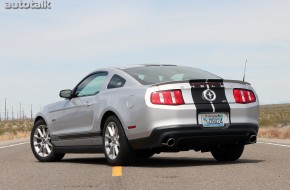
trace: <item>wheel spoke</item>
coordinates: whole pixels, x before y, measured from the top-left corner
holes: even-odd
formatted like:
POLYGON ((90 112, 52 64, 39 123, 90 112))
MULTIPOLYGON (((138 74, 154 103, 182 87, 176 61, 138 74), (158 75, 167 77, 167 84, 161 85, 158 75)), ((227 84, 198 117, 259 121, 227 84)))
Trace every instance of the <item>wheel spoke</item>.
POLYGON ((44 136, 41 130, 40 129, 39 127, 37 130, 40 136, 43 137, 44 137, 44 136))
POLYGON ((45 127, 42 126, 43 137, 47 138, 46 137, 46 134, 45 127))
POLYGON ((116 156, 117 156, 119 152, 119 149, 117 145, 114 146, 114 150, 116 154, 116 156))
POLYGON ((40 139, 41 139, 38 135, 34 135, 35 138, 40 139))
POLYGON ((51 149, 48 144, 45 145, 47 153, 50 154, 51 153, 51 149))
POLYGON ((111 136, 115 136, 116 132, 116 129, 114 125, 112 123, 112 131, 113 135, 111 136))
POLYGON ((108 130, 111 137, 113 137, 113 132, 111 126, 108 126, 108 130))
POLYGON ((41 145, 39 148, 38 153, 40 154, 42 151, 43 146, 41 145))
POLYGON ((51 148, 53 146, 50 141, 47 141, 47 143, 51 148))
POLYGON ((105 137, 110 140, 112 140, 112 138, 113 137, 109 136, 109 134, 105 134, 105 137))
POLYGON ((110 146, 109 155, 113 155, 113 148, 114 147, 110 146))

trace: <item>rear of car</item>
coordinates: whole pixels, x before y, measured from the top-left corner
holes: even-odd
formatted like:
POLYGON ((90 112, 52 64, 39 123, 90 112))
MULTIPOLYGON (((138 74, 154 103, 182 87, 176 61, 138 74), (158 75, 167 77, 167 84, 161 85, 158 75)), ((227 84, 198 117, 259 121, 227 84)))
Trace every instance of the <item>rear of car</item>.
POLYGON ((193 149, 197 151, 214 151, 222 147, 242 147, 237 149, 241 150, 245 144, 255 143, 258 130, 259 105, 256 93, 249 83, 240 81, 224 80, 217 76, 202 70, 189 67, 175 66, 145 66, 122 69, 142 84, 148 86, 145 96, 145 104, 142 113, 139 117, 136 124, 137 127, 129 131, 127 136, 131 145, 134 149, 150 149, 156 152, 165 151, 177 151, 193 149))

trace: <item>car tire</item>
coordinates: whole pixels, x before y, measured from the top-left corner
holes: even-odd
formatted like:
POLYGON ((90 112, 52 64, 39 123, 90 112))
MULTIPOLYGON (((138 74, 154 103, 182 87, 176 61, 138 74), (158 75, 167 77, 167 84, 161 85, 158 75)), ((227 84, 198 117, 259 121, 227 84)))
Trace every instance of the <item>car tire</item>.
POLYGON ((226 146, 220 147, 215 149, 211 151, 212 156, 218 161, 235 161, 239 159, 242 154, 244 149, 244 145, 228 145, 226 146))
POLYGON ((137 160, 138 159, 147 159, 151 157, 155 154, 152 150, 146 149, 142 150, 139 150, 135 152, 137 160))
POLYGON ((117 166, 128 165, 133 162, 134 158, 134 152, 130 146, 129 144, 121 123, 117 117, 115 116, 109 116, 105 122, 103 129, 103 145, 105 156, 107 161, 109 165, 117 166))
POLYGON ((60 153, 58 153, 54 152, 54 147, 52 143, 51 144, 50 134, 47 126, 44 120, 40 120, 36 121, 32 129, 30 139, 31 148, 34 155, 40 162, 53 162, 60 161, 65 155, 66 154, 60 153))

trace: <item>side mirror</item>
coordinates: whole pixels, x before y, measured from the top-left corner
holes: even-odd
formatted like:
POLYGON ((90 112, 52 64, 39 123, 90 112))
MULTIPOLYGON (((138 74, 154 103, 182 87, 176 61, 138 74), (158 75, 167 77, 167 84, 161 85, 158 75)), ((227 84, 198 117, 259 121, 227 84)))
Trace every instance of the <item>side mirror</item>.
POLYGON ((61 98, 70 99, 72 95, 72 90, 66 89, 68 90, 61 90, 59 94, 59 95, 61 98))

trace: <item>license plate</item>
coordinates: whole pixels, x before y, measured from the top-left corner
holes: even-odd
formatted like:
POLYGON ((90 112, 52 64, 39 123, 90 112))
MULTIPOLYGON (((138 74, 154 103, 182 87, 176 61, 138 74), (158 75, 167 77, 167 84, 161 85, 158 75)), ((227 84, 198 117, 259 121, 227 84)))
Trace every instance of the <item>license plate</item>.
POLYGON ((223 114, 204 114, 206 115, 202 115, 201 118, 203 127, 223 127, 224 125, 224 123, 223 118, 224 120, 223 114))

